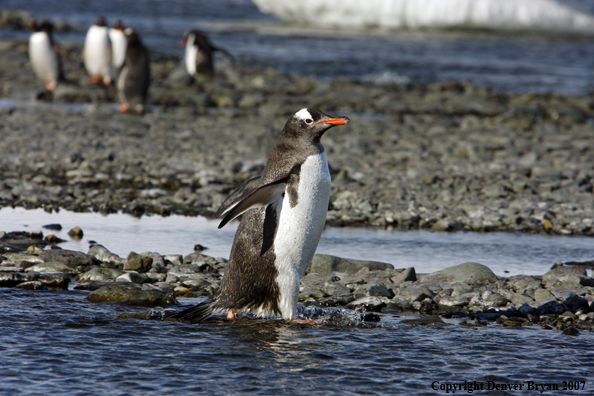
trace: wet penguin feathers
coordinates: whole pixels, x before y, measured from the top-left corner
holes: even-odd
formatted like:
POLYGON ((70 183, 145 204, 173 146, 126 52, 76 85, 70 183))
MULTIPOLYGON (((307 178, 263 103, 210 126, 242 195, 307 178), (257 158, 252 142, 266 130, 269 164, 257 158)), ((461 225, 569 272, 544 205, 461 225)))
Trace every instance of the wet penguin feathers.
POLYGON ((324 227, 330 192, 330 177, 324 148, 320 143, 320 138, 329 128, 349 122, 347 117, 331 117, 315 109, 302 109, 289 118, 277 143, 270 153, 262 175, 248 180, 229 195, 216 213, 223 218, 219 228, 243 213, 242 219, 236 233, 226 270, 219 290, 214 296, 199 305, 174 314, 173 318, 194 321, 200 321, 226 309, 231 319, 241 312, 263 316, 280 314, 284 319, 295 319, 300 280, 311 261, 324 227))

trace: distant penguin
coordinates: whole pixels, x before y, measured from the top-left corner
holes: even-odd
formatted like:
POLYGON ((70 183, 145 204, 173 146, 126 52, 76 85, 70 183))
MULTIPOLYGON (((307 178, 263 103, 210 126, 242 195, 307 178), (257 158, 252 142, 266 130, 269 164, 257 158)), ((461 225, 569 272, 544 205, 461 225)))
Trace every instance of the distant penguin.
POLYGON ((219 228, 243 213, 243 217, 236 233, 226 270, 219 290, 213 297, 198 305, 174 314, 172 318, 193 321, 201 321, 218 312, 227 311, 227 318, 235 319, 238 313, 250 313, 260 316, 280 315, 287 320, 295 319, 301 278, 303 277, 313 257, 324 227, 329 201, 331 180, 325 150, 320 141, 323 134, 331 127, 348 123, 348 117, 335 117, 329 116, 316 109, 302 109, 289 118, 276 145, 271 152, 262 174, 246 182, 227 197, 217 212, 217 216, 224 216, 219 228))
POLYGON ((181 43, 185 48, 185 52, 184 61, 187 72, 194 77, 198 74, 204 75, 210 78, 214 75, 214 54, 217 50, 230 59, 233 57, 226 51, 212 45, 205 34, 197 30, 192 30, 186 33, 181 43))
POLYGON ((34 24, 34 33, 31 34, 29 41, 29 58, 31 62, 33 70, 38 78, 42 80, 47 91, 53 91, 57 86, 59 82, 64 80, 60 57, 56 50, 52 35, 53 29, 53 25, 49 22, 45 21, 40 24, 34 24))
POLYGON ((125 31, 127 42, 124 64, 117 81, 118 94, 121 102, 120 112, 125 112, 129 110, 139 113, 143 112, 145 103, 147 98, 150 81, 150 67, 148 51, 142 43, 137 33, 128 27, 125 31))
POLYGON ((122 23, 119 20, 114 23, 114 27, 109 29, 109 36, 112 48, 112 65, 116 72, 121 68, 124 62, 126 50, 126 45, 127 41, 122 23))
POLYGON ((83 51, 84 64, 86 69, 90 76, 90 82, 95 83, 102 83, 107 86, 111 84, 113 72, 111 62, 112 55, 111 44, 109 36, 109 29, 104 18, 100 17, 95 24, 90 27, 86 36, 83 51))

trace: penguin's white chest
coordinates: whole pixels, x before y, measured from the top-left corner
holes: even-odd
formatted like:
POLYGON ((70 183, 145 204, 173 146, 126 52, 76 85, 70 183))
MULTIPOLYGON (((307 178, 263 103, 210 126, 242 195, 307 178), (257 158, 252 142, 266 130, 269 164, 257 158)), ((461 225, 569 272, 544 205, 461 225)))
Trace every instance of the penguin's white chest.
POLYGON ((84 50, 84 65, 88 72, 92 76, 100 76, 110 78, 111 68, 111 44, 110 42, 108 28, 104 26, 97 26, 95 25, 90 27, 85 39, 84 50))
POLYGON ((121 68, 124 62, 127 44, 126 38, 123 32, 119 30, 114 28, 109 28, 109 38, 111 42, 112 48, 112 65, 117 69, 121 68))
POLYGON ((184 59, 187 72, 193 77, 197 72, 197 65, 204 60, 204 56, 200 50, 199 50, 198 46, 194 45, 195 38, 194 35, 190 35, 186 46, 185 53, 185 59, 184 59))
POLYGON ((287 192, 283 199, 276 236, 274 240, 275 266, 278 272, 277 283, 280 293, 279 308, 284 319, 294 319, 301 278, 308 267, 317 248, 325 223, 331 187, 331 178, 329 172, 325 150, 321 154, 309 156, 301 168, 297 193, 297 204, 291 207, 290 197, 287 192))
POLYGON ((31 35, 29 43, 29 55, 33 70, 38 77, 46 83, 52 81, 57 83, 59 71, 57 54, 55 52, 53 48, 48 34, 44 32, 36 32, 31 35))

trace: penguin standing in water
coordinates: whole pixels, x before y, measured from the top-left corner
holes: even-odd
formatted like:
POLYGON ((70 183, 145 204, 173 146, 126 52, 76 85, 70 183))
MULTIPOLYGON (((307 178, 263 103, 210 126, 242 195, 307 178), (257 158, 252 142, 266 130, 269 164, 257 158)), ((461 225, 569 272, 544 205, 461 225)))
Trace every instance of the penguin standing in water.
POLYGON ((40 24, 35 23, 33 27, 35 32, 30 36, 29 43, 29 57, 33 70, 38 78, 44 82, 45 89, 49 92, 53 91, 57 86, 60 81, 64 81, 64 77, 60 57, 57 51, 57 47, 54 43, 52 35, 53 30, 53 26, 49 21, 45 21, 40 24))
POLYGON ((140 114, 143 112, 148 93, 150 82, 150 67, 148 51, 142 43, 137 33, 128 27, 125 31, 127 42, 124 64, 117 81, 118 95, 122 103, 119 108, 120 112, 132 111, 140 114))
POLYGON ((100 17, 95 24, 90 27, 86 36, 83 49, 83 59, 85 68, 90 76, 90 83, 101 83, 106 86, 110 86, 112 79, 113 71, 111 63, 112 55, 112 50, 109 35, 109 29, 104 18, 100 17))
POLYGON ((226 270, 219 290, 213 297, 198 305, 174 314, 172 318, 193 321, 201 321, 218 312, 227 311, 228 319, 235 319, 238 313, 250 313, 260 316, 281 315, 283 319, 295 320, 300 283, 313 257, 324 227, 329 201, 331 180, 325 150, 320 141, 323 134, 331 127, 348 123, 348 117, 335 117, 329 116, 316 109, 302 109, 289 118, 276 145, 270 153, 262 175, 246 182, 227 197, 217 212, 217 216, 224 216, 219 228, 243 213, 243 217, 236 233, 226 270))
POLYGON ((185 52, 184 61, 187 72, 193 77, 197 75, 203 75, 211 79, 214 74, 214 54, 217 50, 227 57, 232 60, 232 56, 226 51, 212 45, 205 34, 197 30, 192 30, 186 33, 181 43, 182 46, 185 46, 185 52))
POLYGON ((123 64, 125 59, 127 41, 122 23, 119 20, 115 22, 113 27, 109 29, 109 36, 112 48, 112 65, 115 70, 115 75, 119 71, 123 64))

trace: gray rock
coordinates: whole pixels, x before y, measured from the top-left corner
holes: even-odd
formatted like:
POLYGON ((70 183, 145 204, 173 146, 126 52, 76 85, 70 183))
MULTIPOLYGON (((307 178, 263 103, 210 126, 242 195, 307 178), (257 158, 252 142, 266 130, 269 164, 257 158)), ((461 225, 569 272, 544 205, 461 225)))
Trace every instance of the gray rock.
POLYGON ((540 302, 551 301, 551 300, 556 301, 555 297, 549 290, 545 289, 538 289, 534 291, 534 299, 536 302, 540 302))
POLYGON ((390 279, 395 283, 401 283, 410 281, 413 282, 417 280, 416 272, 414 268, 415 267, 409 267, 390 279))
POLYGON ((383 283, 382 283, 371 286, 368 291, 370 296, 385 297, 390 298, 388 299, 394 298, 395 294, 392 289, 390 289, 383 283))
POLYGON ((480 295, 477 293, 466 293, 466 294, 447 296, 442 297, 436 300, 436 301, 440 307, 451 308, 455 307, 456 308, 461 308, 469 305, 470 301, 480 295))
POLYGON ((23 282, 16 285, 16 288, 24 289, 29 290, 48 290, 48 287, 43 283, 39 281, 30 281, 26 282, 23 282))
POLYGON ((19 284, 25 282, 38 281, 46 285, 47 287, 57 289, 67 289, 70 279, 68 275, 62 273, 52 272, 43 273, 35 272, 0 271, 0 287, 15 287, 19 284))
POLYGON ((487 284, 496 282, 498 278, 488 267, 478 263, 466 263, 447 268, 446 269, 422 276, 420 279, 423 282, 428 282, 435 281, 439 282, 456 283, 479 284, 487 284))
POLYGON ((110 268, 96 267, 87 272, 86 272, 79 276, 78 281, 81 282, 108 282, 115 281, 115 279, 124 273, 124 271, 110 268))
POLYGON ((436 295, 431 290, 424 286, 411 285, 409 286, 398 290, 397 297, 406 301, 412 304, 413 302, 417 301, 421 301, 427 298, 432 298, 436 295))
POLYGON ((144 257, 149 257, 152 259, 152 263, 150 271, 153 272, 165 272, 165 261, 163 257, 159 253, 151 252, 144 252, 140 254, 140 255, 144 257))
POLYGON ((365 261, 341 258, 329 255, 315 255, 309 268, 308 273, 316 273, 326 275, 336 273, 354 274, 363 268, 366 268, 371 271, 376 270, 383 270, 394 269, 393 265, 386 263, 371 261, 365 261))
POLYGON ((130 252, 123 267, 124 271, 135 271, 141 273, 150 271, 153 261, 154 260, 150 257, 140 255, 134 252, 130 252))
POLYGON ((542 288, 543 286, 540 280, 535 277, 527 276, 521 276, 517 278, 513 284, 513 290, 518 293, 523 294, 527 293, 527 292, 542 288))
POLYGON ((556 301, 550 301, 536 307, 538 316, 549 315, 559 315, 567 311, 566 307, 556 301))
POLYGON ((44 263, 39 263, 25 269, 26 272, 31 272, 31 271, 35 272, 44 273, 63 273, 73 275, 79 272, 70 267, 60 262, 46 262, 44 263))
POLYGON ((352 309, 357 309, 362 308, 368 311, 379 311, 386 306, 386 302, 380 298, 375 296, 366 296, 368 297, 363 297, 355 300, 351 302, 347 305, 347 308, 352 309))
POLYGON ((181 265, 183 262, 183 257, 182 255, 170 254, 171 255, 167 255, 163 256, 163 260, 164 259, 166 264, 169 263, 173 264, 174 265, 181 265))
POLYGON ((72 251, 63 249, 54 249, 50 250, 44 251, 39 255, 45 262, 60 262, 72 268, 80 266, 85 267, 93 265, 99 265, 100 263, 97 259, 84 253, 76 251, 72 251))
POLYGON ((124 273, 117 277, 115 281, 118 282, 124 282, 137 283, 141 284, 143 283, 150 282, 150 278, 145 274, 141 274, 137 272, 133 271, 129 271, 124 273))
POLYGON ((456 283, 452 285, 453 290, 451 295, 454 296, 460 296, 469 293, 471 293, 473 290, 472 286, 471 286, 466 283, 456 283))
POLYGON ((583 310, 587 311, 590 309, 589 306, 588 301, 586 298, 574 295, 569 297, 565 300, 564 304, 569 310, 570 311, 574 313, 578 312, 579 310, 583 310))
POLYGON ((101 262, 113 265, 119 265, 124 264, 125 260, 119 256, 113 253, 107 249, 103 246, 98 244, 94 244, 89 248, 88 255, 94 257, 101 262))
POLYGON ((175 299, 160 292, 155 290, 144 290, 138 287, 133 287, 123 284, 121 285, 116 285, 104 286, 92 292, 87 298, 90 302, 103 303, 107 302, 110 303, 129 304, 147 306, 151 307, 158 306, 164 306, 176 303, 175 299))

